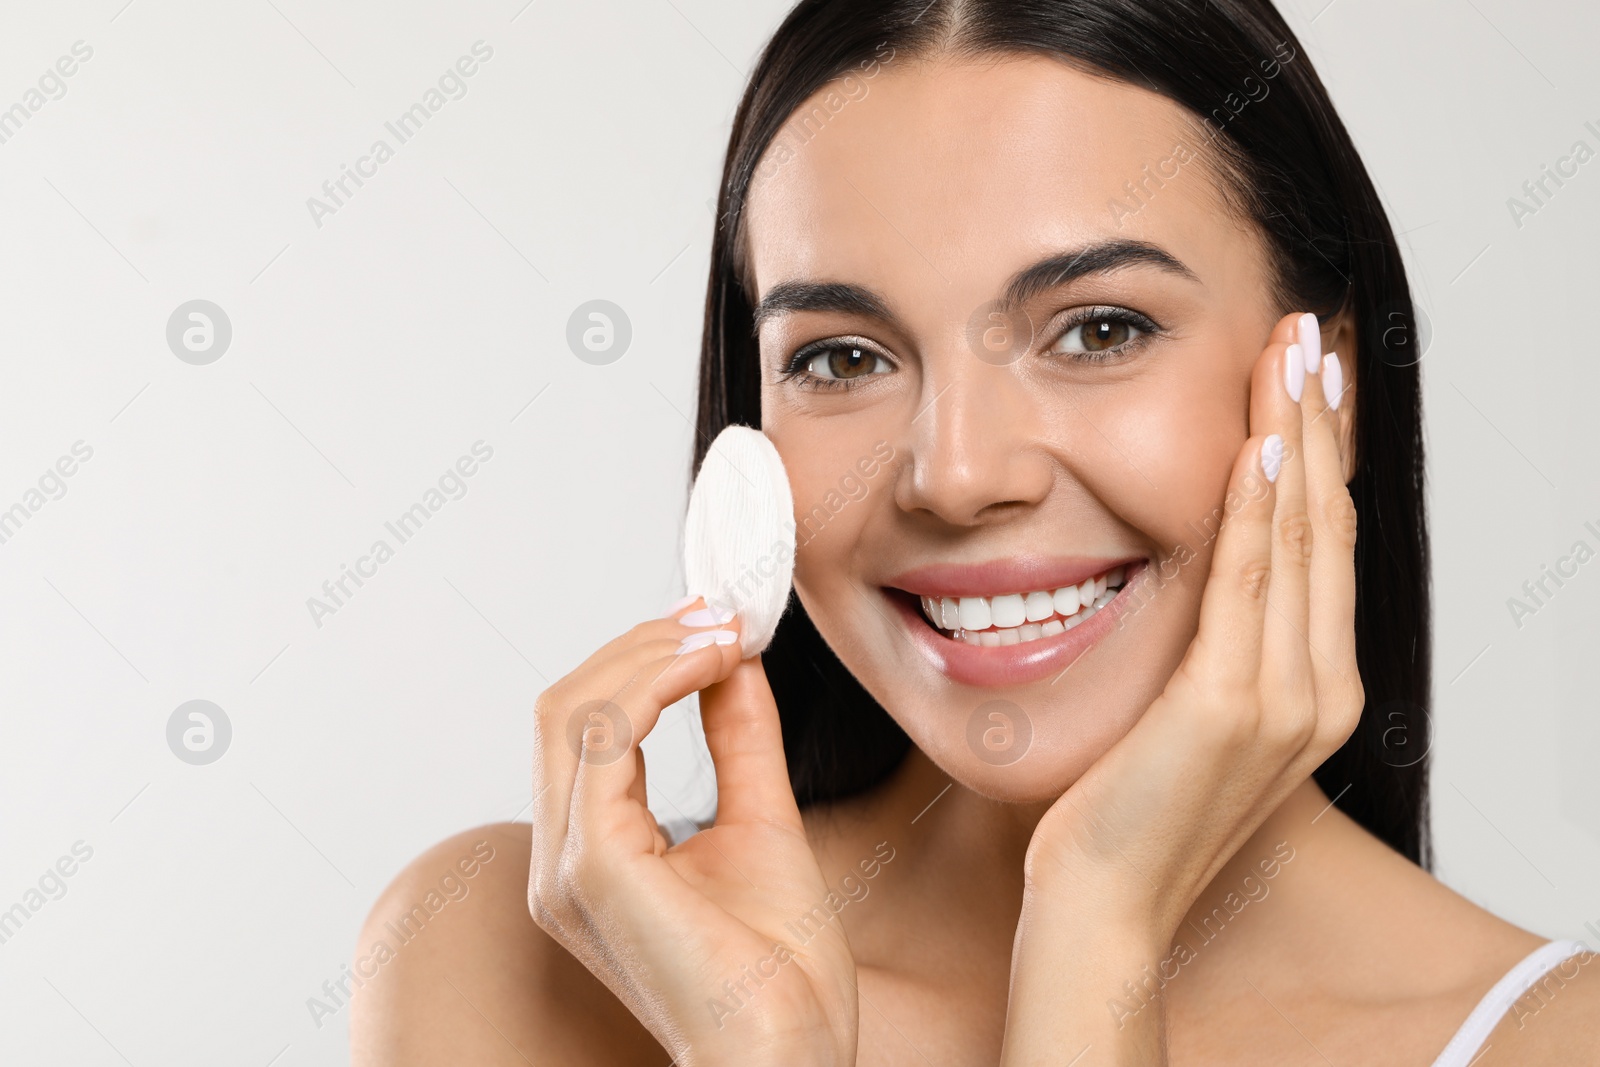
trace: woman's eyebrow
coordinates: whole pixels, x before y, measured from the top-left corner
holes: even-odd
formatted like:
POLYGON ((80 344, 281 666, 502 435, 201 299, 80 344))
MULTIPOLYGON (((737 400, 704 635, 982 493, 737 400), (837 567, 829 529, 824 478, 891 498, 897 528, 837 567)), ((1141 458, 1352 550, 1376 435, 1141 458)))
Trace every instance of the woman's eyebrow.
MULTIPOLYGON (((1001 303, 1002 308, 1016 307, 1048 290, 1086 276, 1138 265, 1152 266, 1190 281, 1199 282, 1197 275, 1174 256, 1158 246, 1145 241, 1123 239, 1094 243, 1081 249, 1054 253, 1017 272, 1007 283, 1001 303)), ((884 298, 870 288, 852 283, 788 281, 775 284, 753 309, 753 325, 757 332, 766 320, 790 313, 805 311, 829 311, 851 313, 894 323, 895 317, 884 298)))
POLYGON ((1049 290, 1088 275, 1103 273, 1138 265, 1152 266, 1198 284, 1199 277, 1177 258, 1158 246, 1148 242, 1128 239, 1120 239, 1093 244, 1078 250, 1053 254, 1016 273, 1008 283, 1001 304, 1003 308, 1014 308, 1049 290))
POLYGON ((861 315, 891 322, 895 318, 886 301, 870 288, 850 283, 787 281, 774 285, 755 307, 753 313, 753 325, 757 332, 766 320, 790 313, 806 311, 833 311, 861 315))

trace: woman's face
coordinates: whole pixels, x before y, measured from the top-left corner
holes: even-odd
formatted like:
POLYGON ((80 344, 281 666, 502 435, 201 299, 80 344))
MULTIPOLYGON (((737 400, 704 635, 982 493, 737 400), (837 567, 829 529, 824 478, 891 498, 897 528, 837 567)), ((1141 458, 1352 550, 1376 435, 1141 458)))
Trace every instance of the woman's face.
POLYGON ((1015 802, 1055 797, 1128 730, 1164 686, 1192 638, 1232 462, 1247 437, 1249 374, 1277 317, 1263 241, 1223 207, 1203 135, 1175 104, 1141 89, 1084 74, 1044 57, 890 62, 820 92, 796 113, 757 169, 747 214, 749 262, 759 304, 762 422, 791 475, 797 528, 796 590, 816 626, 838 657, 935 763, 977 792, 1015 802))

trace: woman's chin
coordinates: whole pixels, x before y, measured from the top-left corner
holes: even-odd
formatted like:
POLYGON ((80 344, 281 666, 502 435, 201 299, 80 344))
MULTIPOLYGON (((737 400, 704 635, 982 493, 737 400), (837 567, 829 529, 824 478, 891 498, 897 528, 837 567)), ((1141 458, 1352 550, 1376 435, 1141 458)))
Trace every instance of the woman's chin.
MULTIPOLYGON (((923 749, 936 764, 960 785, 992 801, 1021 805, 1053 803, 1074 784, 1115 741, 1113 737, 1095 745, 1083 738, 1055 739, 1039 736, 1025 725, 1019 732, 1011 725, 990 718, 987 725, 975 729, 965 738, 944 738, 933 750, 923 749)), ((987 715, 1004 716, 1006 709, 994 708, 987 715)))

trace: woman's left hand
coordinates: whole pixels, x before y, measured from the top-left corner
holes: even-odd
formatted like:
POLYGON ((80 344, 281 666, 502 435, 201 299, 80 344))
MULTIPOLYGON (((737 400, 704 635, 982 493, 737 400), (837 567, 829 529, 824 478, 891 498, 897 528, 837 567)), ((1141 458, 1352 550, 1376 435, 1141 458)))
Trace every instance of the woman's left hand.
POLYGON ((1036 828, 1027 855, 1027 890, 1015 945, 1003 1064, 1066 1062, 1087 1045, 1093 1051, 1079 1063, 1165 1064, 1160 1003, 1130 1023, 1105 1008, 1164 956, 1183 917, 1205 888, 1273 810, 1352 734, 1365 702, 1355 654, 1354 506, 1345 484, 1336 433, 1337 413, 1327 406, 1324 385, 1343 375, 1307 374, 1298 404, 1290 395, 1298 315, 1280 319, 1252 374, 1249 439, 1234 463, 1228 498, 1244 502, 1226 518, 1214 548, 1196 636, 1164 691, 1132 728, 1049 809, 1036 828), (1281 439, 1281 466, 1267 492, 1260 492, 1264 471, 1263 446, 1273 434, 1281 439))

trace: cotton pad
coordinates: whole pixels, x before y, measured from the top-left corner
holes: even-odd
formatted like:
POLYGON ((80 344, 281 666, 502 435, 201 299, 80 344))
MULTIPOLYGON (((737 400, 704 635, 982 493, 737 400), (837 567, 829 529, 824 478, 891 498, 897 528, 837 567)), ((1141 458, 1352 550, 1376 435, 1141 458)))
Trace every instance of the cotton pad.
POLYGON ((776 447, 760 430, 734 424, 724 429, 711 444, 691 492, 685 527, 685 574, 688 591, 737 612, 741 625, 741 652, 745 659, 757 654, 769 646, 790 594, 796 543, 791 487, 776 447))

